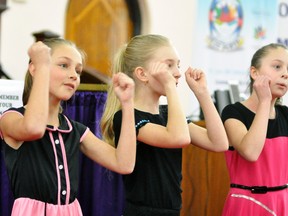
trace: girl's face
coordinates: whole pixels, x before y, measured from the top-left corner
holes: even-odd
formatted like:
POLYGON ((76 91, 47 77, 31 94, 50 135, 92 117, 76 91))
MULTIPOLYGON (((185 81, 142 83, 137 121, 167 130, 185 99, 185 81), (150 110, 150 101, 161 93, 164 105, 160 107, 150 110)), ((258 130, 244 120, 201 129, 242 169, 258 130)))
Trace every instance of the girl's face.
POLYGON ((70 99, 77 89, 80 83, 80 76, 83 70, 82 59, 81 54, 77 50, 77 49, 71 46, 67 45, 62 45, 53 49, 51 57, 51 64, 50 87, 50 96, 54 96, 57 100, 66 100, 70 99))
MULTIPOLYGON (((165 46, 161 47, 154 53, 152 58, 148 64, 150 67, 153 63, 157 62, 161 62, 167 65, 168 66, 164 69, 169 73, 174 77, 175 81, 175 85, 177 85, 178 81, 181 76, 181 74, 179 70, 180 64, 179 56, 178 55, 175 49, 171 46, 165 46)), ((164 89, 162 89, 163 84, 158 83, 162 81, 156 80, 152 77, 154 76, 149 76, 149 83, 152 88, 161 95, 165 95, 164 89)), ((148 71, 152 69, 150 68, 149 67, 148 71)))
POLYGON ((270 50, 269 54, 264 57, 261 61, 261 66, 258 73, 269 76, 271 80, 270 86, 272 94, 276 97, 281 97, 287 92, 288 86, 288 51, 282 48, 276 48, 278 49, 274 49, 270 50))

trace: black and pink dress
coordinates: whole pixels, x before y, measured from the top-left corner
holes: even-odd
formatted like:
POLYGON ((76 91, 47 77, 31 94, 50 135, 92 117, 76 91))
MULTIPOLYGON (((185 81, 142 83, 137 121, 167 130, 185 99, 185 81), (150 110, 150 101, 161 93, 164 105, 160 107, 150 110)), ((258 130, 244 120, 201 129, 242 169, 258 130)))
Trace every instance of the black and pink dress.
MULTIPOLYGON (((16 150, 10 147, 2 137, 3 150, 4 154, 4 158, 12 190, 15 200, 12 211, 12 215, 49 215, 54 216, 59 215, 64 216, 74 216, 82 215, 82 211, 77 199, 79 167, 79 159, 80 143, 90 129, 80 123, 76 122, 61 114, 59 114, 60 127, 56 128, 48 125, 44 135, 40 140, 26 141, 16 150)), ((3 113, 2 117, 11 112, 16 112, 20 115, 24 114, 26 108, 22 107, 17 109, 13 108, 3 113)))
MULTIPOLYGON (((275 105, 276 115, 276 119, 269 119, 267 133, 265 143, 262 151, 257 161, 253 162, 245 160, 238 152, 231 147, 225 154, 231 183, 231 187, 225 203, 222 216, 247 216, 251 215, 272 216, 281 216, 288 215, 288 190, 287 186, 288 182, 288 108, 285 106, 275 105)), ((222 115, 223 122, 229 118, 233 118, 239 120, 249 129, 255 116, 256 115, 239 102, 228 106, 223 110, 222 115)))

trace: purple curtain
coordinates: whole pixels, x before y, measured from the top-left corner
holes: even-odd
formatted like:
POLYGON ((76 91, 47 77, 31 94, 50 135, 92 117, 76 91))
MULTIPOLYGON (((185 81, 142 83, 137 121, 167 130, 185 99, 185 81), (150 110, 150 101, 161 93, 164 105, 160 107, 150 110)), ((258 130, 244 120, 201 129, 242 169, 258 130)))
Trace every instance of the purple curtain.
POLYGON ((11 191, 7 173, 6 170, 2 152, 1 150, 0 159, 0 167, 1 171, 0 188, 0 215, 3 216, 9 216, 11 215, 11 211, 14 199, 11 191))
MULTIPOLYGON (((124 202, 124 193, 121 175, 113 172, 97 164, 82 154, 80 154, 80 180, 78 197, 84 216, 120 216, 122 213, 124 202)), ((79 91, 68 101, 62 104, 64 114, 75 120, 80 122, 89 127, 92 132, 98 137, 101 138, 100 128, 99 125, 107 95, 107 92, 96 91, 88 92, 84 91, 84 92, 79 91)), ((1 191, 0 216, 9 216, 10 214, 13 201, 10 191, 5 168, 2 159, 2 153, 1 156, 1 177, 0 181, 1 185, 1 191)))

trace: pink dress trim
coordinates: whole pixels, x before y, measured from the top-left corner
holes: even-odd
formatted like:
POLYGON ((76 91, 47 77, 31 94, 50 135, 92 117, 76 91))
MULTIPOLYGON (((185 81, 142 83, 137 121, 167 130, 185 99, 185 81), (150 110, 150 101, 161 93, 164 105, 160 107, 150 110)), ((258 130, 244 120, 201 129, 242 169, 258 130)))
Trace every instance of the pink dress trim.
POLYGON ((20 216, 35 215, 39 216, 43 215, 48 216, 83 216, 80 205, 77 199, 73 202, 71 204, 65 205, 57 205, 46 203, 36 200, 28 198, 19 198, 14 201, 14 203, 12 211, 11 216, 20 216))

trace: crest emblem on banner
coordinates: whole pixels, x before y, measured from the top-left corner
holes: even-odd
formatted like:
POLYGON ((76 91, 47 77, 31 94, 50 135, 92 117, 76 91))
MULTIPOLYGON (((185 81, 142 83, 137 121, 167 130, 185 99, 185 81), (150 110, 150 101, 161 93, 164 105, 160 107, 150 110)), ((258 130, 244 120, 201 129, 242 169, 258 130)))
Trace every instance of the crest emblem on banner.
POLYGON ((209 14, 209 30, 210 34, 208 38, 208 46, 213 49, 220 51, 231 51, 239 49, 243 44, 243 40, 240 35, 243 23, 243 11, 240 0, 213 0, 210 7, 209 14))

